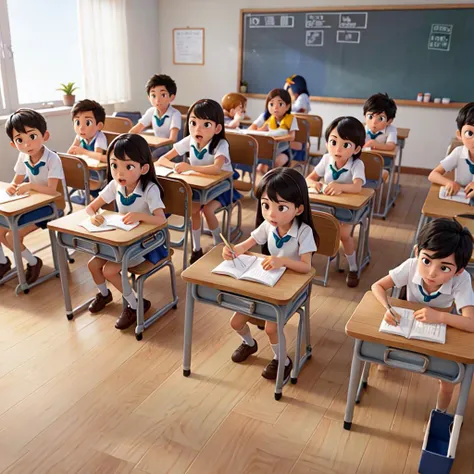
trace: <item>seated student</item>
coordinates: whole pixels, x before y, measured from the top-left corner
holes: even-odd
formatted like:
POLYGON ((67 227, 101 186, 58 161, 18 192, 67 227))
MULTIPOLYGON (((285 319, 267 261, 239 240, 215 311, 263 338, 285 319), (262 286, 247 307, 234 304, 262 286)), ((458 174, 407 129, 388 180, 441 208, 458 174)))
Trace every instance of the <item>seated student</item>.
POLYGON ((102 162, 106 162, 107 139, 102 130, 104 126, 106 114, 104 109, 100 104, 92 100, 86 99, 76 103, 71 110, 74 128, 76 135, 73 143, 68 151, 69 154, 78 155, 85 155, 102 162))
POLYGON ((457 118, 457 126, 456 137, 462 141, 463 145, 455 148, 447 157, 443 159, 440 163, 430 174, 428 179, 433 183, 445 186, 448 195, 455 195, 463 186, 465 189, 466 197, 470 198, 474 197, 474 101, 465 105, 459 112, 457 118), (455 176, 453 180, 446 177, 444 173, 455 170, 455 176))
MULTIPOLYGON (((177 88, 175 81, 170 77, 163 74, 151 76, 146 85, 146 89, 147 95, 152 106, 145 113, 135 126, 130 129, 129 133, 135 133, 139 134, 146 128, 152 126, 154 135, 158 137, 171 139, 173 143, 177 141, 182 122, 181 114, 178 110, 174 109, 171 105, 176 96, 177 88)), ((169 146, 155 148, 152 153, 154 161, 170 150, 169 146)))
MULTIPOLYGON (((165 223, 164 205, 162 201, 162 191, 156 177, 149 147, 145 139, 137 134, 122 134, 114 139, 107 150, 109 184, 99 193, 99 196, 86 208, 86 212, 91 216, 91 222, 96 225, 101 225, 104 221, 104 217, 97 213, 104 205, 115 201, 119 212, 124 215, 123 222, 127 224, 142 222, 159 226, 165 223)), ((98 313, 113 299, 110 291, 107 287, 106 281, 111 282, 123 295, 128 304, 116 322, 115 327, 122 330, 127 329, 136 322, 137 297, 133 290, 127 295, 123 294, 121 271, 122 267, 121 263, 112 262, 98 257, 94 257, 88 262, 88 267, 99 290, 96 296, 89 306, 89 312, 98 313)), ((133 267, 147 260, 155 264, 168 255, 168 251, 165 244, 142 257, 135 258, 128 266, 133 267)), ((144 299, 144 314, 150 309, 151 305, 150 301, 144 299)))
MULTIPOLYGON (((373 284, 371 288, 376 298, 387 310, 384 317, 386 322, 393 325, 397 323, 388 309, 388 303, 386 291, 394 287, 407 287, 407 301, 422 303, 427 306, 413 314, 418 321, 429 323, 442 323, 469 332, 474 332, 474 299, 470 274, 465 269, 469 262, 473 249, 473 238, 469 231, 454 220, 446 219, 436 219, 425 225, 418 236, 416 250, 416 258, 410 258, 394 269, 390 270, 389 274, 373 284), (450 308, 454 303, 460 315, 439 311, 433 308, 450 308)), ((454 385, 440 380, 440 389, 438 394, 437 407, 438 411, 446 411, 451 401, 454 385)))
MULTIPOLYGON (((58 155, 47 148, 44 144, 50 137, 44 117, 36 111, 29 109, 19 109, 6 120, 6 132, 11 141, 11 146, 17 148, 20 153, 16 164, 14 168, 15 174, 11 184, 5 191, 9 194, 24 194, 32 191, 52 195, 56 194, 58 186, 60 180, 65 180, 61 161, 58 155), (24 182, 26 176, 28 182, 24 182)), ((39 257, 35 257, 23 244, 24 237, 39 228, 46 229, 49 219, 31 224, 19 230, 19 237, 21 245, 22 256, 27 263, 26 275, 26 283, 31 284, 38 279, 43 263, 39 257)), ((24 224, 51 215, 51 206, 45 206, 25 214, 20 218, 19 223, 24 224)), ((13 235, 9 229, 0 228, 0 242, 13 251, 13 235)), ((11 262, 4 254, 0 245, 0 279, 11 269, 11 262)))
POLYGON ((229 93, 224 96, 221 103, 224 113, 224 119, 225 127, 233 129, 240 128, 240 121, 245 117, 247 101, 246 97, 239 93, 229 93))
MULTIPOLYGON (((289 93, 283 89, 273 89, 267 96, 265 106, 265 112, 260 115, 249 128, 250 130, 269 131, 275 138, 278 143, 277 156, 275 162, 275 167, 288 166, 290 159, 290 142, 294 141, 296 132, 298 129, 297 118, 290 113, 291 105, 291 98, 289 93)), ((260 163, 257 170, 264 173, 269 169, 267 165, 260 163)))
MULTIPOLYGON (((364 163, 359 159, 365 139, 365 130, 360 121, 353 117, 339 117, 332 122, 326 130, 325 135, 328 151, 307 178, 308 186, 327 195, 338 195, 344 193, 360 193, 366 181, 364 163)), ((341 223, 340 237, 349 266, 349 271, 346 281, 348 287, 355 287, 359 284, 358 269, 354 240, 351 234, 352 226, 344 222, 351 222, 354 218, 353 212, 346 209, 336 209, 336 217, 341 223)))
POLYGON ((309 96, 310 95, 308 90, 307 85, 305 78, 299 75, 293 75, 286 79, 284 89, 288 91, 291 97, 292 101, 292 113, 298 113, 309 114, 311 110, 311 106, 309 96))
POLYGON ((363 111, 366 123, 365 127, 367 136, 364 146, 373 150, 387 151, 391 151, 395 150, 397 142, 397 128, 391 124, 395 117, 397 109, 396 102, 386 94, 378 93, 371 96, 365 103, 363 107, 363 111))

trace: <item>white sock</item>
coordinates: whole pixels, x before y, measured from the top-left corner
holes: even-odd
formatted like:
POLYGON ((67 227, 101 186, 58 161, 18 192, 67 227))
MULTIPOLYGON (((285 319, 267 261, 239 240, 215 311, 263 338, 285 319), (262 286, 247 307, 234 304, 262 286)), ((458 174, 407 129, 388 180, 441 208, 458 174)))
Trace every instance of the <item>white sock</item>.
POLYGON ((347 259, 349 266, 350 271, 357 271, 358 269, 357 263, 356 260, 356 253, 355 251, 350 255, 345 254, 345 256, 347 259))
POLYGON ((196 230, 193 229, 192 231, 193 251, 199 251, 201 248, 200 240, 201 232, 201 228, 200 228, 196 230))
POLYGON ((214 240, 214 244, 217 245, 222 242, 222 241, 219 234, 221 233, 221 230, 219 226, 218 226, 213 230, 211 230, 212 235, 214 240))
POLYGON ((96 284, 96 285, 103 297, 107 296, 109 291, 107 287, 107 285, 105 282, 101 284, 96 284))
POLYGON ((256 344, 251 334, 250 328, 249 328, 248 324, 244 324, 246 325, 239 331, 236 332, 241 336, 244 343, 249 346, 252 347, 256 344))
POLYGON ((131 308, 131 309, 136 310, 137 308, 137 298, 133 291, 131 293, 127 295, 123 295, 126 300, 129 304, 131 308))
MULTIPOLYGON (((271 344, 272 349, 274 353, 274 360, 278 360, 279 356, 278 355, 279 347, 279 343, 275 343, 277 344, 271 344)), ((288 366, 290 362, 290 360, 287 356, 285 363, 285 366, 288 366)))
POLYGON ((36 265, 38 261, 36 257, 27 249, 25 249, 21 254, 23 258, 24 259, 25 259, 30 266, 36 265))
POLYGON ((4 246, 0 245, 0 264, 4 264, 7 263, 7 259, 4 253, 3 247, 4 246))

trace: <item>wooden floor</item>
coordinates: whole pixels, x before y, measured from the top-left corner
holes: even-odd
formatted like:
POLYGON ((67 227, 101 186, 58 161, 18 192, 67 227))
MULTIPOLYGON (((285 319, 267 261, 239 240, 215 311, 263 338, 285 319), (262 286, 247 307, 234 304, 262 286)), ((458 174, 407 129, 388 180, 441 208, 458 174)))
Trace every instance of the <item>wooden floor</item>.
MULTIPOLYGON (((331 269, 329 288, 313 287, 311 326, 313 357, 303 370, 297 385, 285 387, 282 401, 273 400, 274 384, 259 376, 272 354, 263 331, 254 332, 260 349, 257 355, 241 365, 231 362, 230 354, 241 342, 229 327, 230 312, 197 304, 194 328, 192 376, 184 379, 181 369, 185 286, 178 277, 180 303, 177 310, 168 314, 146 332, 142 342, 136 342, 132 329, 124 333, 113 328, 120 309, 120 295, 114 292, 114 301, 103 314, 93 316, 86 312, 69 322, 65 316, 59 280, 54 279, 17 298, 13 293, 14 281, 0 289, 0 472, 17 473, 282 473, 303 474, 358 473, 416 473, 426 420, 436 401, 437 383, 432 379, 399 371, 371 372, 368 391, 355 411, 353 431, 344 431, 342 426, 353 342, 344 334, 344 325, 369 285, 407 257, 424 198, 428 189, 426 177, 402 176, 403 192, 387 221, 375 220, 371 232, 372 259, 357 289, 347 289, 344 276, 331 269)), ((453 473, 474 473, 474 398, 471 394, 453 473)), ((78 254, 72 267, 72 299, 87 298, 95 293, 84 256, 78 254)), ((164 271, 147 282, 146 295, 155 303, 165 296, 169 278, 164 271)), ((253 229, 254 203, 247 199, 244 216, 246 236, 253 229)), ((293 351, 296 334, 296 317, 285 328, 289 349, 293 351)), ((38 248, 48 234, 39 232, 28 240, 30 248, 38 248)), ((174 257, 179 274, 181 253, 178 249, 174 257)), ((51 265, 49 249, 39 254, 51 265)), ((211 245, 211 239, 204 237, 205 245, 211 245)))

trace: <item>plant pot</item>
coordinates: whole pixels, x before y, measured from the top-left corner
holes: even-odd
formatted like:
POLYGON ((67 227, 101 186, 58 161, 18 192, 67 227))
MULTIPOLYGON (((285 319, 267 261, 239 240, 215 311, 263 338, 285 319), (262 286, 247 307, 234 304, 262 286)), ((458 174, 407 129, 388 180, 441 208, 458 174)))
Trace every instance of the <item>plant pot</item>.
POLYGON ((71 107, 74 105, 75 101, 75 95, 63 95, 63 102, 65 106, 67 106, 71 107))
POLYGON ((247 86, 243 85, 241 85, 240 88, 240 92, 242 93, 246 93, 247 91, 247 86))

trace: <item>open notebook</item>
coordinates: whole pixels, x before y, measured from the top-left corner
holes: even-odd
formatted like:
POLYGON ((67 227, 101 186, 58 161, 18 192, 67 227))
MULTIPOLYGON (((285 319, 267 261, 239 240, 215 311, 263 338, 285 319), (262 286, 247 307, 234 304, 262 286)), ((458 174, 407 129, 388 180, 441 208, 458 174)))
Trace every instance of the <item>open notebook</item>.
POLYGON ((212 270, 212 273, 223 274, 241 280, 246 280, 264 284, 265 285, 273 287, 278 281, 286 270, 286 268, 284 267, 267 271, 263 269, 262 264, 265 258, 247 255, 242 255, 231 261, 224 261, 212 270))
POLYGON ((470 204, 470 198, 467 198, 465 194, 465 189, 461 188, 459 192, 456 195, 452 196, 448 196, 446 193, 446 189, 443 185, 440 189, 439 194, 439 198, 445 200, 454 201, 467 204, 470 204))
POLYGON ((174 169, 165 167, 163 166, 162 166, 159 165, 155 166, 155 172, 157 176, 166 177, 173 173, 174 173, 174 169))
POLYGON ((324 183, 321 189, 321 191, 317 191, 316 188, 312 187, 309 187, 308 190, 309 194, 323 194, 324 192, 324 191, 328 185, 325 183, 324 183))
POLYGON ((434 342, 444 344, 446 341, 446 324, 430 324, 417 321, 414 317, 414 311, 409 309, 397 307, 392 307, 393 310, 401 316, 400 323, 398 326, 392 326, 383 320, 378 331, 382 332, 402 336, 408 339, 416 339, 430 342, 434 342))
POLYGON ((90 232, 98 232, 109 231, 119 229, 126 231, 130 231, 139 225, 139 221, 133 224, 128 225, 123 223, 123 215, 116 214, 104 216, 105 220, 103 224, 99 226, 94 225, 89 218, 78 224, 83 227, 90 232))
POLYGON ((19 195, 17 194, 9 195, 4 189, 0 189, 0 204, 8 203, 9 202, 28 197, 29 195, 28 193, 19 195))

